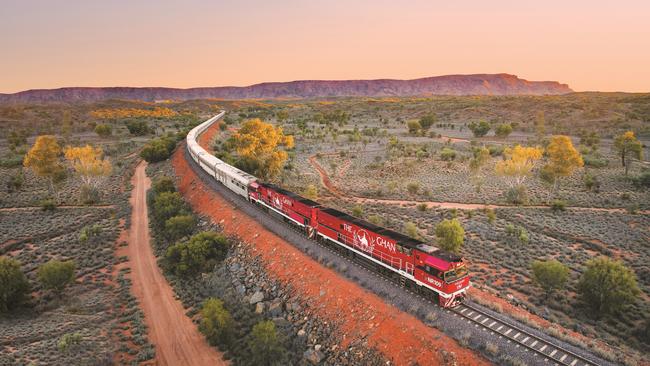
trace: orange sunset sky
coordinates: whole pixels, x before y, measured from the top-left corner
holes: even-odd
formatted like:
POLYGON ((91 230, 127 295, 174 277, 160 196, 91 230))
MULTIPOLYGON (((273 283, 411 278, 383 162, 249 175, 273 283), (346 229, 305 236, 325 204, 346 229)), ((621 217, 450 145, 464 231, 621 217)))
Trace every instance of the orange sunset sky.
POLYGON ((529 80, 556 80, 568 84, 575 90, 650 92, 650 1, 433 1, 356 1, 352 0, 308 1, 225 1, 189 0, 185 1, 3 0, 0 6, 0 93, 10 93, 28 89, 73 86, 160 86, 179 87, 245 85, 261 82, 318 79, 416 78, 434 75, 508 72, 529 80))

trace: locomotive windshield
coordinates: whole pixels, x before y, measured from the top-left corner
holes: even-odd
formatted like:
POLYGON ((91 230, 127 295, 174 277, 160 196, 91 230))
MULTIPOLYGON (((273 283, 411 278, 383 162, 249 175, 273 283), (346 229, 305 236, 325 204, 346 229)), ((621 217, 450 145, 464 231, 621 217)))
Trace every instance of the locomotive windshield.
POLYGON ((460 279, 464 278, 468 273, 467 269, 465 265, 461 265, 453 270, 448 271, 444 273, 444 278, 445 282, 450 283, 460 279))

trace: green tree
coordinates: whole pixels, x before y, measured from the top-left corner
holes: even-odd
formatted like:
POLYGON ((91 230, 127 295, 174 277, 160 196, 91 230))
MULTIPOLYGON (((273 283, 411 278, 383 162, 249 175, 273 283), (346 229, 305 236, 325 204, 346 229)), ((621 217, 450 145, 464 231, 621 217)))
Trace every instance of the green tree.
POLYGON ((444 250, 456 253, 458 253, 464 241, 465 235, 465 231, 460 222, 455 218, 450 220, 446 219, 439 223, 435 228, 435 234, 438 240, 437 241, 439 247, 444 250))
POLYGON ((252 330, 249 342, 253 364, 262 366, 279 365, 284 365, 287 361, 287 353, 277 332, 273 321, 268 320, 257 323, 252 330))
POLYGON ((634 131, 627 131, 621 135, 617 136, 614 141, 614 146, 620 155, 623 168, 625 166, 625 175, 627 176, 629 168, 631 164, 631 159, 642 159, 643 157, 642 145, 635 136, 634 131))
POLYGON ((96 125, 94 130, 96 134, 100 136, 101 137, 107 137, 112 135, 112 128, 110 125, 106 124, 99 124, 97 125, 96 125))
POLYGON ((425 130, 429 130, 431 126, 435 124, 436 120, 436 116, 433 114, 428 114, 420 118, 419 123, 422 129, 425 130))
POLYGON ((175 148, 176 144, 176 141, 169 137, 155 139, 146 144, 140 152, 140 156, 146 161, 150 163, 162 161, 167 159, 171 154, 175 148))
POLYGON ((212 232, 203 232, 195 235, 185 242, 178 243, 168 248, 166 254, 166 259, 170 269, 177 275, 181 276, 194 275, 210 270, 219 262, 224 259, 227 253, 229 246, 228 240, 225 236, 212 232))
POLYGON ((4 257, 0 257, 0 313, 6 312, 22 304, 29 292, 30 287, 27 279, 21 269, 20 262, 14 259, 2 256, 4 257))
POLYGON ((176 190, 174 182, 171 177, 163 176, 154 180, 152 187, 153 191, 157 194, 165 192, 175 192, 176 190))
POLYGON ((506 138, 512 133, 513 129, 512 125, 508 123, 498 125, 495 129, 495 135, 498 137, 502 138, 506 138))
POLYGON ((45 289, 53 290, 55 293, 60 294, 67 285, 75 281, 75 269, 76 267, 74 261, 67 261, 51 260, 37 268, 37 277, 45 289))
POLYGON ((178 215, 165 220, 165 231, 168 235, 171 241, 177 240, 192 233, 196 225, 195 218, 191 215, 178 215))
POLYGON ((172 217, 180 214, 185 208, 185 204, 181 195, 177 192, 163 192, 155 195, 153 202, 153 214, 157 221, 161 224, 172 217))
POLYGON ((222 301, 216 298, 208 298, 203 303, 200 311, 201 319, 199 329, 206 337, 211 345, 225 344, 229 343, 232 339, 234 322, 231 315, 225 307, 222 301))
POLYGON ((407 122, 407 127, 410 134, 418 134, 422 129, 421 123, 416 120, 410 120, 408 121, 407 122))
POLYGON ((479 122, 471 122, 467 127, 471 130, 475 137, 482 137, 486 135, 490 131, 491 127, 489 123, 483 120, 479 122))
POLYGON ((563 289, 565 287, 568 280, 569 272, 569 268, 556 260, 552 260, 548 261, 534 261, 531 266, 534 281, 548 294, 555 290, 563 289))
POLYGON ((595 311, 597 317, 607 314, 613 314, 619 312, 627 305, 635 301, 640 292, 636 280, 636 276, 632 270, 628 268, 620 261, 614 261, 606 257, 602 257, 589 260, 586 264, 586 267, 578 283, 578 291, 583 302, 590 308, 595 311))

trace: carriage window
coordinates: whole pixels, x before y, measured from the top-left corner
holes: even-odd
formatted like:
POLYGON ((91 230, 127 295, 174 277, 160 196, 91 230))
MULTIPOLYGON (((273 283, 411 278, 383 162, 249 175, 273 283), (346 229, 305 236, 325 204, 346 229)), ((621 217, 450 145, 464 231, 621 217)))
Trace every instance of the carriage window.
POLYGON ((449 283, 457 280, 462 278, 466 276, 468 272, 466 267, 463 265, 461 266, 456 268, 456 269, 448 271, 444 273, 444 277, 445 281, 449 283))

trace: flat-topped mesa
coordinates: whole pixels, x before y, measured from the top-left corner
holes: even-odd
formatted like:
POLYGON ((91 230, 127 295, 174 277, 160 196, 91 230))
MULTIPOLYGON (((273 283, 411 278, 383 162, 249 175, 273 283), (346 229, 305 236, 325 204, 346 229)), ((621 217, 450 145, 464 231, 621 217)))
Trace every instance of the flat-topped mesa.
POLYGON ((208 87, 181 89, 177 88, 151 87, 72 87, 66 88, 29 90, 12 94, 0 94, 0 102, 56 102, 95 101, 109 99, 126 99, 147 101, 164 100, 183 100, 208 98, 231 99, 315 98, 322 97, 344 97, 349 96, 390 97, 440 95, 559 95, 573 92, 568 85, 553 81, 529 81, 510 74, 497 74, 449 75, 406 80, 386 79, 364 80, 306 80, 286 82, 269 82, 241 87, 228 86, 224 87, 208 87))

